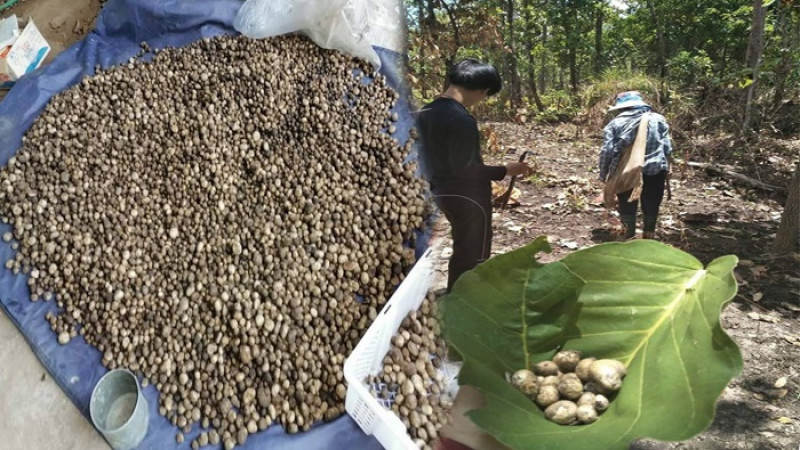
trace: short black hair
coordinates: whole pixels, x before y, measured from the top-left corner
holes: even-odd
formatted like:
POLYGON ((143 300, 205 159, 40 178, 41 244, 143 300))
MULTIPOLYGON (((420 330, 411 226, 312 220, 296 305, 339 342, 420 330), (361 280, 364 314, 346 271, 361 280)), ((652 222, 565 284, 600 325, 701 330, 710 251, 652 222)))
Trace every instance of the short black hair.
POLYGON ((502 88, 502 79, 496 67, 490 64, 482 63, 475 59, 469 58, 461 61, 453 65, 449 70, 447 74, 447 79, 449 83, 470 90, 484 90, 488 89, 488 95, 491 96, 499 92, 502 88))

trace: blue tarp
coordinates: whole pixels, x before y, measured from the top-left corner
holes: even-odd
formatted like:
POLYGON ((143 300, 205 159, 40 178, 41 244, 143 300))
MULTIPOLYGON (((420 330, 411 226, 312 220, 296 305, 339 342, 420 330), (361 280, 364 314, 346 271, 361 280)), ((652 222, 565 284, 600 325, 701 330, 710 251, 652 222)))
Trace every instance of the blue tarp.
MULTIPOLYGON (((20 149, 22 137, 52 96, 79 82, 82 77, 93 74, 96 66, 107 67, 125 62, 139 52, 141 42, 147 42, 151 48, 178 47, 206 37, 236 33, 232 26, 234 16, 241 4, 240 0, 193 1, 189 0, 111 0, 106 3, 97 20, 96 28, 83 39, 60 54, 47 66, 20 79, 0 104, 0 166, 5 166, 10 158, 20 149)), ((79 337, 64 346, 60 346, 44 317, 47 312, 57 312, 55 302, 30 302, 26 274, 13 275, 8 269, 0 268, 0 304, 30 344, 37 356, 64 391, 87 418, 91 392, 97 381, 107 370, 101 364, 101 353, 79 337)), ((364 435, 350 416, 346 415, 328 424, 319 424, 307 432, 288 436, 280 426, 275 425, 248 438, 245 448, 296 449, 381 449, 374 437, 364 435)), ((151 385, 143 389, 150 407, 149 432, 139 448, 150 449, 187 448, 200 431, 197 423, 182 445, 176 445, 175 436, 179 430, 158 413, 157 390, 151 385)), ((381 73, 387 77, 387 84, 399 91, 401 100, 395 108, 400 117, 395 136, 401 143, 406 140, 413 122, 409 111, 408 98, 401 75, 403 56, 377 47, 382 63, 381 73)), ((12 259, 14 252, 8 243, 0 242, 0 262, 12 259)), ((8 224, 0 223, 0 234, 12 230, 8 224)), ((418 243, 418 251, 422 250, 424 243, 418 243)))

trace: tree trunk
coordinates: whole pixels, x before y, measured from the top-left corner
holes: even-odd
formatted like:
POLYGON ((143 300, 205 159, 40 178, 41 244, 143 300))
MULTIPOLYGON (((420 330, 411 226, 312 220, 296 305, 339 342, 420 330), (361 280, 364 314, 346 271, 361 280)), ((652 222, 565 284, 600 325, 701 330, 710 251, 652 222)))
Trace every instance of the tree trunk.
POLYGON ((533 51, 534 43, 533 36, 535 28, 533 20, 530 13, 530 0, 525 0, 523 4, 525 25, 525 46, 528 65, 528 87, 532 98, 538 111, 543 111, 544 107, 538 93, 536 82, 536 61, 533 55, 533 51))
POLYGON ((662 25, 655 7, 655 4, 653 0, 648 0, 647 3, 655 26, 657 39, 658 51, 657 59, 659 68, 659 73, 662 83, 662 92, 663 90, 663 83, 667 75, 666 68, 666 42, 662 25))
POLYGON ((788 197, 782 216, 781 222, 772 249, 774 253, 788 253, 793 251, 800 240, 800 163, 798 163, 795 168, 794 174, 789 186, 788 197))
POLYGON ((423 37, 427 35, 425 21, 425 8, 423 0, 416 0, 418 16, 419 36, 419 51, 420 61, 418 73, 420 90, 421 95, 423 99, 427 99, 427 95, 426 84, 427 76, 425 68, 425 44, 423 41, 423 37))
POLYGON ((744 117, 741 131, 743 135, 751 132, 752 112, 752 104, 757 84, 764 43, 764 33, 766 13, 762 0, 754 0, 753 5, 753 20, 746 57, 746 66, 752 70, 751 82, 747 89, 745 96, 744 117))
POLYGON ((602 70, 603 60, 602 34, 604 15, 603 4, 602 2, 596 5, 595 14, 595 33, 594 37, 595 43, 595 51, 593 65, 593 69, 594 75, 599 75, 602 70))
POLYGON ((785 3, 780 5, 777 28, 776 32, 780 34, 781 59, 775 70, 775 90, 773 100, 773 108, 777 110, 784 101, 785 93, 786 80, 791 72, 792 55, 796 53, 795 45, 798 40, 797 38, 800 33, 800 27, 796 28, 790 16, 791 12, 789 3, 785 3))
POLYGON ((538 77, 538 92, 543 95, 545 92, 547 87, 546 84, 547 76, 546 78, 547 66, 547 50, 548 30, 547 19, 543 25, 542 40, 542 45, 543 49, 542 54, 540 58, 540 67, 538 77))
POLYGON ((574 26, 578 26, 577 15, 577 7, 570 4, 568 13, 565 17, 563 24, 566 40, 568 65, 569 69, 569 76, 570 90, 573 95, 577 93, 578 83, 577 60, 577 51, 576 47, 577 43, 577 36, 574 35, 574 26))
POLYGON ((721 56, 720 61, 721 59, 720 67, 719 69, 720 73, 725 73, 727 72, 728 56, 728 45, 727 40, 723 45, 721 56))
POLYGON ((569 61, 569 70, 570 88, 573 95, 577 93, 578 89, 578 84, 579 80, 578 76, 577 61, 576 49, 573 44, 569 49, 568 53, 569 61))
POLYGON ((425 0, 425 4, 427 9, 427 15, 426 19, 428 23, 427 24, 429 31, 434 30, 437 24, 436 15, 433 0, 425 0))
POLYGON ((514 12, 515 0, 506 0, 506 17, 507 29, 506 44, 508 72, 508 78, 510 82, 510 93, 511 107, 515 109, 520 107, 522 102, 521 97, 521 84, 519 78, 517 56, 514 45, 515 40, 514 29, 514 12))

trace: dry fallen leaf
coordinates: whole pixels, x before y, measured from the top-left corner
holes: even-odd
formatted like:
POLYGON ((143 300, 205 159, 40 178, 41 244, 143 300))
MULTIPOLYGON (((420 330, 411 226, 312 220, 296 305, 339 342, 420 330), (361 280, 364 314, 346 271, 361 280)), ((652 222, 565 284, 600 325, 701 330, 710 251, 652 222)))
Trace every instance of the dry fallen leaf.
POLYGON ((571 241, 562 240, 560 243, 561 246, 570 249, 577 249, 579 245, 577 242, 571 241))
POLYGON ((796 346, 800 347, 800 336, 786 335, 784 335, 784 339, 790 343, 796 346))
POLYGON ((748 317, 754 320, 758 320, 771 323, 777 323, 781 320, 778 318, 767 315, 760 314, 755 312, 751 312, 747 314, 748 317))
MULTIPOLYGON (((499 197, 503 195, 506 191, 508 187, 507 185, 497 182, 492 182, 492 195, 495 203, 497 203, 499 197)), ((521 195, 521 190, 515 187, 512 191, 508 202, 508 206, 513 206, 519 204, 519 199, 521 195)))
POLYGON ((772 399, 781 399, 785 397, 787 395, 788 391, 788 390, 784 388, 782 389, 771 389, 766 392, 767 396, 772 399))
POLYGON ((782 302, 782 306, 783 306, 793 311, 800 311, 800 306, 795 305, 787 302, 782 302))
POLYGON ((759 278, 763 276, 767 271, 766 267, 761 265, 757 265, 757 266, 752 267, 749 269, 752 274, 755 278, 759 278))
POLYGON ((497 133, 492 125, 484 125, 480 131, 485 142, 484 148, 488 153, 493 154, 498 153, 500 147, 497 133))

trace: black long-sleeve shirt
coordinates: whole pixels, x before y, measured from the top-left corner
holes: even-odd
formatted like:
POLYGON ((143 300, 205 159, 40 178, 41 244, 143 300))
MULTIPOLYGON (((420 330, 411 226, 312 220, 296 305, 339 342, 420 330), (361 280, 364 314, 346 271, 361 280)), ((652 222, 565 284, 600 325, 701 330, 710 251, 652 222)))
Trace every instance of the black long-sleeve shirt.
POLYGON ((502 166, 489 166, 484 164, 480 152, 480 136, 476 121, 460 103, 452 99, 441 97, 423 107, 418 116, 417 123, 422 145, 420 152, 422 169, 433 190, 461 191, 465 193, 490 191, 490 180, 500 180, 506 176, 506 168, 502 166))

